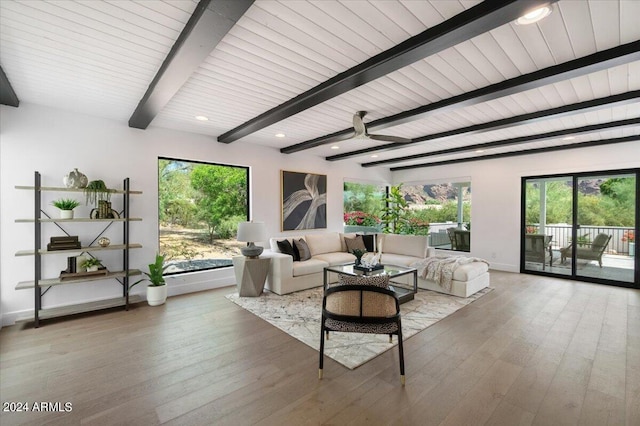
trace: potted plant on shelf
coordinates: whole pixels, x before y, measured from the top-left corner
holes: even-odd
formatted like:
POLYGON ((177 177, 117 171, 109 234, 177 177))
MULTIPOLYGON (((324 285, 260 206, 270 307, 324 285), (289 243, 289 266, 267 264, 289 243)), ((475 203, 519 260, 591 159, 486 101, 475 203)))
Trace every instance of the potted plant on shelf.
POLYGON ((86 204, 88 205, 92 204, 96 207, 91 211, 90 218, 105 219, 111 217, 111 206, 110 199, 112 191, 108 189, 104 181, 100 180, 93 180, 83 189, 86 199, 86 204))
POLYGON ((80 265, 83 268, 87 268, 85 269, 89 272, 98 271, 99 267, 102 266, 100 260, 96 258, 91 257, 87 257, 82 261, 80 265))
POLYGON ((60 219, 73 219, 73 209, 81 204, 78 201, 73 199, 66 199, 62 198, 52 202, 52 205, 60 209, 60 219))
POLYGON ((145 281, 149 281, 147 288, 147 301, 150 306, 157 306, 165 303, 167 296, 167 287, 163 275, 164 272, 169 265, 164 265, 164 255, 156 254, 155 261, 154 263, 148 265, 149 272, 143 272, 147 277, 140 280, 134 283, 130 286, 130 289, 139 283, 145 281))

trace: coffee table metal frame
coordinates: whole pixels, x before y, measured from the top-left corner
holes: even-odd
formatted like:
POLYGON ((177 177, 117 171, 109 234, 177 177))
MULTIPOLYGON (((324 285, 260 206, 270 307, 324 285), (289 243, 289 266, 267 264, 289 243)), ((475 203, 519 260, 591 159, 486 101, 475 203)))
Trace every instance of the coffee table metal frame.
POLYGON ((389 276, 390 283, 395 285, 390 287, 396 294, 401 304, 414 299, 414 295, 418 292, 417 269, 416 268, 393 265, 384 265, 384 269, 380 269, 371 271, 362 271, 354 269, 354 262, 347 264, 333 265, 324 268, 323 283, 323 287, 326 291, 329 285, 329 281, 328 277, 330 272, 353 276, 365 275, 365 276, 385 274, 389 276), (398 282, 391 281, 395 278, 409 274, 413 274, 413 288, 401 287, 398 282))

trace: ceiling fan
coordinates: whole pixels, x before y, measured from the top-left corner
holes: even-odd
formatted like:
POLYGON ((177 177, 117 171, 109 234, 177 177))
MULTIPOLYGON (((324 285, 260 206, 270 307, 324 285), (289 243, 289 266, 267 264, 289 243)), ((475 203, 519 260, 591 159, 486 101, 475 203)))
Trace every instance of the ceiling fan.
POLYGON ((367 130, 366 124, 362 121, 367 112, 365 111, 359 111, 354 114, 353 119, 353 125, 355 133, 354 138, 369 139, 378 141, 382 141, 398 143, 409 143, 413 140, 405 138, 396 136, 387 135, 369 134, 367 130))

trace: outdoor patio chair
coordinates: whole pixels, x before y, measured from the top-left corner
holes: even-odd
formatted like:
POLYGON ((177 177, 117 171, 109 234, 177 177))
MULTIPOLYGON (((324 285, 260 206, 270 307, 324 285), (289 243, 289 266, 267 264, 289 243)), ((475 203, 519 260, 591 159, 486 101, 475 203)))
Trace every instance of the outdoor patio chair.
POLYGON ((553 260, 553 255, 551 246, 552 236, 543 234, 525 234, 525 261, 530 262, 541 263, 544 271, 545 269, 547 259, 549 259, 549 265, 552 266, 553 260))
POLYGON ((343 332, 381 334, 389 335, 390 343, 394 334, 398 336, 398 342, 401 382, 404 387, 405 382, 404 361, 401 320, 399 300, 393 290, 389 288, 389 275, 361 276, 352 276, 340 275, 338 284, 326 289, 323 299, 321 325, 321 336, 319 360, 319 379, 323 378, 323 367, 325 336, 329 339, 329 332, 343 332))
MULTIPOLYGON (((576 249, 576 258, 579 259, 593 261, 597 261, 601 269, 602 267, 602 256, 612 236, 600 232, 595 238, 592 243, 578 243, 578 247, 576 249)), ((561 256, 561 261, 564 263, 567 257, 571 256, 571 251, 573 247, 573 243, 570 243, 569 246, 560 250, 561 256)))
POLYGON ((456 242, 454 234, 454 232, 456 228, 455 227, 451 227, 446 229, 450 242, 452 251, 453 250, 456 250, 456 242))
POLYGON ((470 250, 470 231, 466 230, 455 229, 453 232, 455 241, 455 250, 469 252, 470 250))

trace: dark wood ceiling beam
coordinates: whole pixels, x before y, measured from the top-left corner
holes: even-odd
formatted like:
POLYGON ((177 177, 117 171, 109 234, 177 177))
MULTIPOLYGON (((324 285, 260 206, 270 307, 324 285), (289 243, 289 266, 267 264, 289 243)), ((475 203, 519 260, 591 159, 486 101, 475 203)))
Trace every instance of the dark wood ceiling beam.
MULTIPOLYGON (((436 102, 366 123, 368 130, 372 133, 391 127, 426 118, 431 115, 453 109, 476 105, 503 97, 603 70, 612 67, 640 60, 640 41, 633 42, 560 64, 507 80, 436 102)), ((337 132, 293 145, 280 149, 282 153, 290 154, 326 144, 349 139, 353 132, 352 127, 337 132)), ((378 149, 374 147, 371 152, 378 149)))
POLYGON ((170 51, 129 120, 129 126, 134 128, 145 129, 206 58, 249 7, 253 4, 254 0, 201 0, 170 51))
POLYGON ((341 73, 305 92, 219 136, 218 141, 224 143, 230 143, 351 90, 413 63, 510 22, 534 8, 557 1, 558 0, 486 0, 481 3, 436 26, 429 29, 341 73))
MULTIPOLYGON (((560 118, 580 113, 589 112, 636 102, 640 99, 640 90, 624 93, 549 109, 479 124, 423 136, 413 140, 422 142, 432 140, 448 138, 465 134, 477 134, 529 124, 552 118, 560 118)), ((374 152, 388 151, 407 147, 407 144, 392 143, 377 146, 373 148, 367 148, 326 157, 327 161, 336 161, 363 155, 374 152)), ((390 162, 392 160, 379 160, 390 162)))
POLYGON ((389 159, 366 163, 362 163, 362 167, 373 167, 393 163, 415 160, 434 156, 480 150, 484 150, 501 147, 554 138, 569 135, 575 135, 632 126, 636 126, 640 124, 640 118, 629 119, 616 121, 548 132, 540 134, 519 137, 458 147, 407 156, 400 158, 389 159))
POLYGON ((9 80, 1 66, 0 67, 0 104, 9 106, 18 107, 19 105, 19 100, 16 94, 11 85, 9 80))
POLYGON ((505 153, 493 154, 476 157, 450 160, 428 163, 403 166, 393 167, 389 169, 392 171, 397 171, 446 165, 503 158, 543 153, 581 148, 612 144, 616 144, 636 141, 640 141, 640 134, 631 136, 593 141, 584 142, 564 145, 551 147, 528 149, 505 153))

